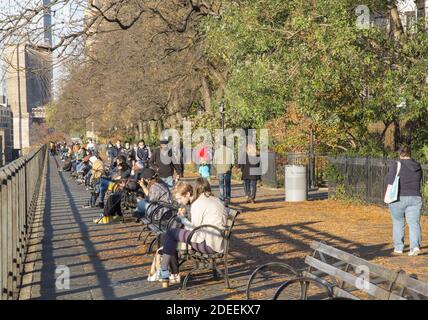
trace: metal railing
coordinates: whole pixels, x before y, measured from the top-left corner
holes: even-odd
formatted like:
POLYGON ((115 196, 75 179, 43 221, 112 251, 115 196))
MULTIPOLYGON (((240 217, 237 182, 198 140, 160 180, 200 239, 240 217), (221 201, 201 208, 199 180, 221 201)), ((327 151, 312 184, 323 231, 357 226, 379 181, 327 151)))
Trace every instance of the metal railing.
POLYGON ((46 160, 47 150, 46 144, 25 156, 21 157, 5 166, 0 169, 0 290, 0 300, 17 299, 22 278, 23 268, 30 228, 36 207, 42 175, 46 160))
MULTIPOLYGON (((386 188, 385 179, 389 167, 391 167, 396 160, 381 158, 372 158, 368 157, 364 158, 352 157, 329 158, 330 173, 329 182, 329 197, 333 197, 342 194, 348 195, 365 201, 366 202, 384 205, 383 199, 386 188)), ((428 164, 422 165, 423 175, 422 185, 425 186, 428 182, 428 164)), ((424 202, 425 214, 427 214, 428 204, 428 198, 423 198, 424 202)))

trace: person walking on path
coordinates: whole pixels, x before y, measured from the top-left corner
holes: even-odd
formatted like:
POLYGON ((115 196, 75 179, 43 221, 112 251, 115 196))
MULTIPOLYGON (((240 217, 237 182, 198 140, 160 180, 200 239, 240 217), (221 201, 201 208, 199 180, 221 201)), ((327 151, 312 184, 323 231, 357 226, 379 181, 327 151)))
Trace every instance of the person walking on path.
POLYGON ((213 164, 216 170, 216 173, 219 185, 220 199, 227 207, 230 203, 231 197, 231 172, 233 164, 233 152, 231 148, 226 147, 224 142, 214 152, 213 164))
POLYGON ((195 159, 198 166, 198 172, 200 176, 200 177, 204 178, 208 180, 208 182, 211 182, 211 169, 212 155, 211 148, 207 145, 203 139, 201 139, 199 147, 195 149, 196 153, 196 157, 195 159))
POLYGON ((247 203, 255 203, 256 194, 257 190, 257 182, 260 178, 259 170, 260 164, 257 159, 258 159, 257 150, 255 144, 248 144, 246 151, 246 159, 245 164, 241 164, 240 166, 242 174, 242 179, 244 183, 244 191, 247 198, 247 203))
POLYGON ((389 204, 393 225, 394 254, 403 254, 405 231, 405 219, 409 227, 410 251, 408 256, 415 256, 420 253, 421 243, 421 232, 420 219, 422 204, 421 186, 422 176, 422 169, 420 164, 411 158, 411 149, 406 146, 399 149, 399 159, 392 167, 389 171, 385 179, 387 184, 393 184, 396 174, 399 178, 398 200, 389 204))

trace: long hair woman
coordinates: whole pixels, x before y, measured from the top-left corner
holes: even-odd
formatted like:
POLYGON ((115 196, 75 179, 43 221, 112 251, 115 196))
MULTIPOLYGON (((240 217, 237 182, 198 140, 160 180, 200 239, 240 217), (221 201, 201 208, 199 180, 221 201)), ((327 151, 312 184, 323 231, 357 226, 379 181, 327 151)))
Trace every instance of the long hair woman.
MULTIPOLYGON (((198 178, 194 188, 189 184, 182 182, 178 183, 174 189, 173 194, 177 202, 184 206, 190 205, 190 222, 186 217, 186 213, 182 210, 178 211, 182 224, 186 227, 183 229, 171 229, 166 232, 163 244, 163 252, 159 276, 159 280, 175 283, 180 283, 177 254, 177 242, 186 243, 191 232, 191 230, 198 226, 207 224, 215 226, 221 229, 225 227, 227 219, 227 213, 224 204, 217 198, 213 196, 209 182, 203 178, 198 178), (167 269, 171 265, 171 272, 167 269)), ((191 247, 198 252, 211 254, 215 252, 223 252, 224 248, 223 239, 219 232, 211 228, 197 231, 191 239, 191 247)))

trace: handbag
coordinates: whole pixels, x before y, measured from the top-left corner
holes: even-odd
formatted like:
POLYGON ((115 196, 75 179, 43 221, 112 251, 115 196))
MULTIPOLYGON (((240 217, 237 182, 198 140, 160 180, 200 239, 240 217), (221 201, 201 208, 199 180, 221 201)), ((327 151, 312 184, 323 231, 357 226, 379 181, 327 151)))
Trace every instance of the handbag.
POLYGON ((398 200, 399 178, 400 180, 399 174, 401 167, 401 162, 397 161, 397 171, 392 185, 388 184, 385 194, 384 199, 385 204, 389 204, 398 200))
POLYGON ((156 251, 151 267, 150 272, 147 279, 150 282, 154 282, 159 280, 159 271, 161 267, 161 259, 162 257, 161 252, 163 248, 163 246, 156 251))

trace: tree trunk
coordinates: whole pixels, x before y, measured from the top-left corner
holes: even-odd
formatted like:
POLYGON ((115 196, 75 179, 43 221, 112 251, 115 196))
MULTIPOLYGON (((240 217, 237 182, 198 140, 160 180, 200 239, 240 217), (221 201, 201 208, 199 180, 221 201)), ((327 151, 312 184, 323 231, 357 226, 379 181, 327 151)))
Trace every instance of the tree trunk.
POLYGON ((401 141, 401 138, 400 125, 398 120, 394 120, 393 122, 394 126, 394 151, 396 151, 399 149, 401 141))
POLYGON ((138 138, 139 140, 143 139, 143 123, 140 119, 138 122, 138 138))
POLYGON ((396 1, 393 1, 389 6, 388 4, 390 18, 391 32, 393 35, 395 40, 399 41, 401 40, 403 35, 404 35, 404 29, 402 23, 397 6, 396 1))
POLYGON ((157 122, 157 129, 159 138, 161 136, 162 132, 164 129, 164 121, 161 119, 160 118, 157 122))
POLYGON ((201 93, 204 105, 205 112, 207 112, 211 114, 213 113, 211 102, 211 92, 207 78, 204 76, 202 76, 201 79, 201 85, 202 83, 201 89, 201 93))

